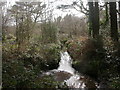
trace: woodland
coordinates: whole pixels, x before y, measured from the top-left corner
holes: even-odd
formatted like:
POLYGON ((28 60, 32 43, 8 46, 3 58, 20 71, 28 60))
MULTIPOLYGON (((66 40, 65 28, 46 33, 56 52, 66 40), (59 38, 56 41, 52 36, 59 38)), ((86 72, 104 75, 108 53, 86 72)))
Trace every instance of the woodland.
MULTIPOLYGON (((112 2, 102 2, 102 4, 99 2, 94 2, 94 0, 85 4, 83 0, 72 0, 73 2, 69 4, 62 4, 52 8, 50 6, 52 2, 46 3, 44 4, 42 0, 38 2, 14 2, 16 3, 8 8, 6 2, 0 2, 1 22, 2 20, 1 29, 2 29, 1 36, 0 48, 2 52, 2 80, 1 84, 3 89, 10 88, 18 89, 29 88, 29 89, 34 88, 51 88, 57 89, 64 88, 68 89, 69 88, 66 84, 62 85, 60 81, 54 80, 54 76, 48 75, 43 75, 44 72, 48 72, 50 70, 57 69, 61 58, 60 51, 67 51, 71 57, 73 61, 72 66, 77 72, 87 76, 91 78, 97 82, 106 85, 106 88, 112 88, 116 90, 120 88, 120 29, 120 1, 112 2), (63 16, 54 17, 54 9, 59 9, 57 10, 65 11, 73 9, 85 15, 80 17, 72 14, 67 14, 63 16)), ((90 85, 92 82, 86 82, 90 85)))

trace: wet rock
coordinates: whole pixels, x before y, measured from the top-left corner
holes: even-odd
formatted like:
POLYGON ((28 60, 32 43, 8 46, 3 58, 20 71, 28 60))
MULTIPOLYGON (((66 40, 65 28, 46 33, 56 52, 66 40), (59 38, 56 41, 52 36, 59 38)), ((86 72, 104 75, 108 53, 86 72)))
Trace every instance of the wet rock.
POLYGON ((99 83, 99 88, 109 88, 109 87, 106 81, 103 81, 99 83))
POLYGON ((72 75, 73 74, 63 71, 55 70, 51 70, 47 72, 45 72, 39 76, 41 77, 48 76, 52 76, 56 82, 57 81, 63 82, 65 80, 69 79, 72 75))
POLYGON ((63 81, 68 79, 73 75, 67 72, 61 71, 60 72, 56 72, 54 75, 55 80, 63 82, 63 81))

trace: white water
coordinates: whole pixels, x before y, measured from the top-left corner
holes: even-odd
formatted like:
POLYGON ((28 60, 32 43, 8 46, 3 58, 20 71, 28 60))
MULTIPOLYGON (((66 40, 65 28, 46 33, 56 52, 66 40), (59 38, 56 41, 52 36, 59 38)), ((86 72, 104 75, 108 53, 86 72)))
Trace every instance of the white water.
POLYGON ((71 63, 72 65, 72 60, 69 54, 67 53, 69 52, 62 52, 64 53, 60 52, 61 56, 61 60, 59 64, 58 70, 68 72, 72 74, 74 74, 75 70, 73 69, 71 63))
POLYGON ((60 53, 61 55, 61 60, 59 64, 58 70, 67 72, 72 74, 72 76, 67 80, 65 80, 65 81, 68 87, 69 86, 75 88, 85 88, 85 86, 84 82, 80 80, 80 78, 81 76, 75 73, 74 67, 73 69, 72 67, 71 63, 72 65, 72 60, 69 54, 67 53, 69 52, 62 52, 60 53))

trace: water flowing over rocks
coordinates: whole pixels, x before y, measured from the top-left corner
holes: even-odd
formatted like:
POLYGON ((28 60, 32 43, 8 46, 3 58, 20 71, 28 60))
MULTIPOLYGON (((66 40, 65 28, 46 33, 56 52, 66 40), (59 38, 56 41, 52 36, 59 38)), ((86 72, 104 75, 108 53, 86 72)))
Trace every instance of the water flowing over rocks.
POLYGON ((69 52, 63 52, 59 53, 61 54, 61 60, 59 64, 58 70, 63 71, 70 72, 68 73, 74 74, 75 71, 73 67, 72 69, 72 60, 69 54, 67 53, 69 52))
POLYGON ((96 88, 98 87, 96 82, 90 78, 86 76, 82 75, 76 71, 74 70, 76 69, 72 68, 72 60, 70 56, 67 51, 65 52, 60 52, 61 56, 61 61, 60 61, 58 69, 51 70, 48 72, 43 73, 42 75, 52 75, 55 81, 58 81, 66 83, 66 85, 70 88, 96 88))

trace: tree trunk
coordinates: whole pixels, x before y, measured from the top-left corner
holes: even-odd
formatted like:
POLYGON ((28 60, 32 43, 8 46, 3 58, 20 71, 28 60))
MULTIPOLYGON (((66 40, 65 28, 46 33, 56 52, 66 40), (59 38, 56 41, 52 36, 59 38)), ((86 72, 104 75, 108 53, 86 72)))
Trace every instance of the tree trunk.
POLYGON ((119 14, 118 12, 119 18, 119 24, 118 22, 119 26, 119 31, 120 29, 120 0, 118 3, 118 8, 119 6, 118 10, 119 14))
POLYGON ((89 35, 93 37, 93 38, 97 38, 99 34, 99 7, 98 2, 96 2, 92 3, 94 2, 88 2, 89 6, 89 35))
POLYGON ((94 11, 93 17, 94 15, 93 22, 93 38, 97 38, 99 35, 99 7, 98 2, 95 2, 94 11))
POLYGON ((89 36, 92 36, 93 24, 93 10, 94 12, 93 7, 93 2, 88 2, 89 8, 89 21, 88 19, 89 25, 89 36))
POLYGON ((106 2, 105 5, 105 10, 106 16, 105 25, 108 25, 109 21, 109 17, 108 10, 108 2, 106 2))
POLYGON ((111 38, 114 40, 112 41, 118 42, 118 32, 117 21, 117 17, 116 6, 116 2, 110 2, 109 6, 110 4, 110 20, 111 34, 111 38))

